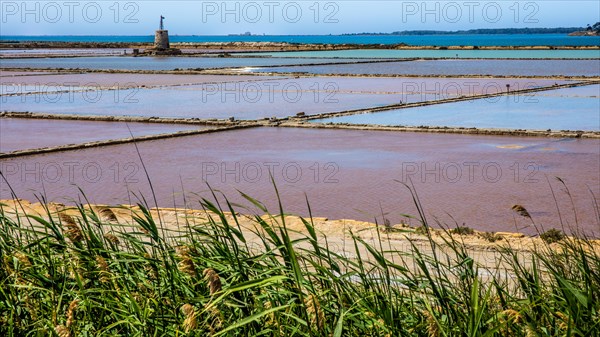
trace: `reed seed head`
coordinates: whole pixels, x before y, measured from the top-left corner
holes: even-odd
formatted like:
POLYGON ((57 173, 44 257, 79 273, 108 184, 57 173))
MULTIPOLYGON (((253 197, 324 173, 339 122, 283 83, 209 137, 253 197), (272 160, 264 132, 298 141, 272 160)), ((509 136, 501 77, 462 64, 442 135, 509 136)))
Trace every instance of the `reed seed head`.
POLYGON ((75 311, 77 308, 80 301, 78 299, 74 299, 70 304, 67 311, 66 315, 67 319, 66 326, 69 327, 74 323, 75 311))
POLYGON ((180 261, 178 264, 178 269, 182 272, 194 277, 196 276, 196 272, 194 263, 191 257, 189 247, 185 246, 178 246, 177 249, 177 254, 180 261))
POLYGON ((559 319, 559 324, 558 322, 559 329, 563 331, 567 331, 568 327, 572 322, 570 316, 561 312, 556 312, 555 314, 559 319))
POLYGON ((63 212, 60 212, 58 213, 60 221, 65 224, 76 224, 76 223, 73 217, 63 212))
POLYGON ((98 255, 97 255, 95 259, 97 263, 97 268, 102 271, 108 271, 108 264, 104 258, 102 256, 98 255))
POLYGON ((62 325, 58 325, 55 327, 55 331, 59 337, 71 337, 71 335, 70 330, 66 327, 62 325))
POLYGON ((531 218, 531 217, 528 211, 521 205, 513 205, 512 208, 513 212, 514 211, 521 216, 529 218, 531 218))
POLYGON ((517 324, 522 322, 522 315, 517 311, 513 309, 507 309, 501 312, 502 317, 503 316, 506 317, 508 323, 509 322, 515 323, 517 324))
POLYGON ((304 301, 311 326, 317 330, 321 330, 324 326, 325 318, 324 314, 317 297, 311 294, 305 297, 304 301))
POLYGON ((14 255, 14 257, 18 260, 20 265, 24 268, 28 268, 32 266, 31 262, 28 257, 28 256, 21 252, 16 252, 14 255))
POLYGON ((212 268, 208 268, 203 271, 204 280, 207 282, 207 286, 209 290, 211 296, 220 291, 222 287, 222 284, 219 276, 216 271, 212 268))
POLYGON ((102 218, 104 220, 110 222, 117 222, 118 220, 113 210, 107 207, 101 207, 98 212, 102 218))
POLYGON ((193 330, 197 328, 196 312, 194 307, 190 304, 185 303, 181 308, 181 310, 184 315, 183 327, 185 332, 188 333, 193 330))
POLYGON ((65 235, 74 243, 83 241, 83 236, 82 232, 77 223, 73 217, 63 212, 59 212, 59 218, 61 222, 66 228, 64 231, 65 235))
POLYGON ((99 277, 100 282, 105 283, 109 281, 109 268, 108 264, 104 258, 102 256, 98 255, 95 259, 96 259, 97 267, 100 272, 100 279, 99 277))
POLYGON ((112 243, 112 244, 117 245, 120 243, 120 242, 117 236, 111 233, 108 233, 104 235, 105 239, 112 243))
POLYGON ((423 313, 426 319, 428 335, 430 337, 438 337, 441 335, 440 332, 440 328, 432 313, 427 310, 423 311, 423 313))

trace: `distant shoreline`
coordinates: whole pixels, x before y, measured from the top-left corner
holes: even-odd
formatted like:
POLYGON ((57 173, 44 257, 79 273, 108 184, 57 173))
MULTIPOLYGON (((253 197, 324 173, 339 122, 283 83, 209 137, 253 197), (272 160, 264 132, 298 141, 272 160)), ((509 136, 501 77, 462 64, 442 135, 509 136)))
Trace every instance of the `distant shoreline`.
MULTIPOLYGON (((243 34, 210 34, 206 35, 200 34, 171 34, 171 36, 190 37, 258 37, 289 36, 293 37, 312 36, 318 37, 335 36, 408 36, 431 35, 523 35, 532 34, 536 35, 545 34, 569 34, 577 32, 586 32, 586 27, 561 27, 557 28, 509 28, 459 30, 455 31, 429 30, 412 30, 389 32, 368 32, 352 33, 330 34, 253 34, 249 35, 243 34)), ((154 37, 150 34, 123 35, 101 34, 96 35, 82 34, 70 34, 66 35, 60 34, 52 34, 12 35, 8 34, 7 37, 109 37, 154 37)), ((0 41, 4 39, 4 37, 0 37, 0 41)))
MULTIPOLYGON (((368 44, 346 43, 332 44, 310 43, 267 42, 242 41, 238 42, 171 42, 172 47, 191 52, 182 56, 190 56, 194 54, 203 54, 209 51, 216 54, 221 53, 225 56, 241 52, 288 52, 311 51, 322 51, 364 49, 401 50, 530 50, 599 50, 600 46, 562 46, 540 45, 518 46, 500 46, 454 45, 447 46, 435 45, 410 45, 405 43, 391 44, 368 44)), ((152 47, 152 42, 88 42, 48 41, 7 41, 0 44, 0 50, 55 49, 138 49, 142 51, 152 47)), ((5 55, 1 58, 9 58, 13 56, 20 58, 24 55, 5 55)), ((35 56, 45 56, 40 54, 35 56)))
MULTIPOLYGON (((369 35, 365 33, 340 35, 200 35, 178 35, 176 31, 170 32, 170 42, 178 48, 190 48, 190 46, 209 47, 220 49, 242 49, 249 47, 259 51, 291 51, 310 50, 363 49, 367 48, 376 49, 437 49, 541 49, 568 49, 575 48, 596 49, 600 47, 600 37, 591 35, 586 32, 576 32, 569 27, 564 33, 553 33, 549 31, 543 34, 500 34, 501 30, 496 30, 497 34, 482 34, 483 30, 478 34, 412 35, 377 34, 369 35)), ((26 36, 2 35, 0 39, 0 49, 45 48, 145 48, 153 44, 154 38, 150 35, 52 35, 26 36)), ((434 30, 426 33, 435 33, 434 30)))
POLYGON ((586 28, 582 27, 560 27, 556 28, 509 28, 487 29, 475 29, 451 31, 429 30, 417 30, 399 31, 387 33, 376 33, 370 32, 341 34, 345 36, 359 36, 363 35, 376 36, 382 35, 383 36, 389 35, 394 36, 444 35, 514 35, 537 34, 570 34, 574 32, 585 31, 586 28))

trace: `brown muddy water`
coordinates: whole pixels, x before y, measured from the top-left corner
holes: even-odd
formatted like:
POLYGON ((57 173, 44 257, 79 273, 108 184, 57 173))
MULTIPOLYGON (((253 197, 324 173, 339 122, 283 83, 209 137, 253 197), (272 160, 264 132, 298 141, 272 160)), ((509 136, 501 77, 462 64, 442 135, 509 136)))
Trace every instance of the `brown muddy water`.
MULTIPOLYGON (((533 234, 537 231, 529 219, 516 215, 510 208, 517 203, 529 211, 536 225, 545 228, 566 226, 596 234, 600 232, 596 198, 600 195, 600 140, 531 138, 345 130, 278 128, 254 128, 138 143, 139 150, 153 185, 159 205, 168 207, 184 205, 184 193, 189 207, 198 208, 199 197, 212 198, 206 183, 235 202, 248 206, 248 213, 255 209, 235 191, 240 190, 265 203, 272 212, 277 212, 276 196, 269 177, 270 171, 280 192, 285 210, 289 213, 308 215, 305 197, 309 200, 313 216, 383 222, 382 214, 393 223, 405 222, 417 226, 417 220, 404 218, 403 214, 418 215, 411 194, 402 182, 413 184, 430 223, 438 221, 448 226, 463 225, 486 231, 517 231, 533 234), (555 177, 564 179, 565 187, 555 177), (566 187, 573 198, 572 205, 566 187)), ((153 198, 134 144, 121 145, 1 160, 0 168, 19 198, 31 199, 44 190, 48 201, 67 202, 78 198, 77 185, 83 189, 92 203, 135 203, 140 192, 153 205, 153 198)), ((12 197, 5 181, 0 184, 0 199, 12 197)))
POLYGON ((136 123, 89 121, 36 119, 12 118, 0 118, 0 153, 21 150, 48 147, 71 144, 78 144, 95 141, 126 138, 140 136, 168 133, 187 130, 203 129, 207 126, 176 124, 136 123))

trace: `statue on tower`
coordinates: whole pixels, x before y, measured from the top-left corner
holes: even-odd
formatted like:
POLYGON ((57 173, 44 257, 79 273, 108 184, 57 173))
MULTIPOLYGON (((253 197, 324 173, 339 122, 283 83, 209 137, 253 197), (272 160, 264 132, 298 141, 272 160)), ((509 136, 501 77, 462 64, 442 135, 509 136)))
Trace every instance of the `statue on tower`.
POLYGON ((174 48, 170 48, 169 36, 169 32, 164 27, 164 21, 165 17, 162 15, 160 15, 160 23, 159 30, 156 30, 155 33, 154 45, 152 49, 149 49, 149 52, 153 55, 177 55, 181 54, 181 50, 174 48))

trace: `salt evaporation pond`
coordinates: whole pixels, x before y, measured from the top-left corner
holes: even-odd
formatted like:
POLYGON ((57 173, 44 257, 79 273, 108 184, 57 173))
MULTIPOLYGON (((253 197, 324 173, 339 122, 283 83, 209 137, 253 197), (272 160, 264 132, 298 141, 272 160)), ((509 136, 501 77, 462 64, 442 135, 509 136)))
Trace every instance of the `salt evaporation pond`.
POLYGON ((251 67, 304 64, 343 63, 366 61, 370 59, 335 59, 313 58, 282 58, 260 57, 146 57, 73 57, 71 58, 37 58, 3 59, 1 63, 1 68, 56 68, 79 69, 110 70, 159 70, 192 69, 200 68, 204 69, 238 67, 251 67))
POLYGON ((59 74, 56 72, 34 71, 15 71, 9 70, 11 71, 4 70, 0 68, 0 78, 5 77, 22 77, 34 75, 59 74))
POLYGON ((481 75, 504 76, 579 76, 596 77, 600 76, 600 61, 596 60, 420 60, 413 61, 351 64, 345 65, 329 65, 259 68, 251 70, 255 72, 327 74, 402 75, 481 75))
MULTIPOLYGON (((72 74, 70 73, 60 74, 18 76, 10 76, 11 72, 2 72, 7 75, 0 78, 0 85, 4 85, 8 88, 18 86, 25 88, 46 87, 54 87, 59 86, 73 89, 77 86, 93 87, 100 88, 120 88, 154 86, 167 86, 212 83, 232 82, 255 81, 261 81, 273 79, 282 79, 287 77, 281 76, 255 76, 233 75, 211 75, 189 74, 135 74, 113 73, 80 73, 72 74)), ((7 91, 2 91, 3 95, 7 91)))
POLYGON ((578 50, 536 50, 530 49, 522 50, 467 50, 445 49, 406 49, 402 50, 388 49, 357 49, 353 50, 304 51, 290 52, 271 52, 249 53, 239 54, 247 56, 252 55, 259 56, 305 58, 394 58, 467 58, 524 59, 574 59, 591 58, 600 59, 600 49, 578 50))
POLYGON ((316 120, 317 123, 337 123, 391 125, 396 126, 433 126, 520 129, 543 130, 549 129, 556 130, 573 130, 600 131, 600 85, 554 90, 522 95, 512 95, 473 100, 411 108, 393 110, 376 113, 361 114, 316 120))
POLYGON ((206 119, 217 118, 255 119, 293 116, 302 111, 306 115, 377 107, 394 104, 443 99, 504 91, 508 82, 515 90, 566 83, 567 81, 521 79, 407 78, 363 78, 341 77, 279 79, 265 79, 245 76, 241 78, 250 80, 231 83, 210 83, 199 85, 186 85, 158 88, 139 88, 119 90, 95 90, 84 92, 71 92, 60 94, 49 93, 18 96, 1 96, 3 111, 95 115, 194 118, 206 119))
MULTIPOLYGON (((237 193, 238 189, 260 200, 273 212, 277 212, 277 202, 269 174, 271 170, 279 189, 286 212, 308 216, 305 192, 314 216, 382 222, 382 211, 393 224, 403 220, 402 214, 417 215, 410 193, 400 182, 412 181, 431 224, 435 224, 435 217, 450 226, 463 225, 486 231, 521 231, 531 234, 535 233, 530 220, 515 215, 510 208, 517 203, 526 208, 536 223, 546 228, 560 226, 550 185, 554 190, 565 226, 576 224, 570 200, 555 177, 564 179, 572 195, 580 229, 598 234, 600 229, 591 191, 597 195, 600 190, 600 140, 511 137, 293 128, 254 128, 138 143, 139 150, 154 188, 159 205, 167 207, 183 206, 182 188, 187 195, 188 207, 197 208, 199 197, 212 198, 205 182, 228 196, 234 202, 252 206, 237 193)), ((79 186, 83 189, 91 202, 105 204, 134 203, 138 200, 127 192, 143 193, 148 201, 153 199, 133 143, 112 146, 0 160, 0 166, 18 197, 33 200, 35 191, 41 194, 44 189, 48 201, 62 202, 77 199, 79 186), (69 165, 75 168, 72 176, 66 175, 69 165), (23 175, 24 168, 31 173, 23 175)), ((0 200, 12 197, 6 183, 0 185, 0 200)), ((418 221, 403 219, 414 226, 418 221)))
MULTIPOLYGON (((39 93, 44 95, 48 97, 59 95, 55 93, 65 91, 74 91, 85 90, 91 88, 88 86, 79 86, 74 83, 71 85, 65 86, 58 83, 36 83, 32 84, 18 83, 0 83, 0 96, 5 95, 19 95, 24 94, 39 93)), ((4 103, 4 100, 1 102, 4 103)))
POLYGON ((0 49, 0 57, 25 57, 45 55, 60 56, 87 55, 95 56, 100 55, 123 55, 124 53, 131 54, 133 53, 133 49, 129 48, 98 48, 90 49, 92 48, 80 49, 57 49, 42 48, 38 49, 0 49))
POLYGON ((166 88, 157 89, 81 92, 73 93, 74 100, 70 101, 69 94, 62 95, 60 101, 50 104, 43 100, 35 101, 35 95, 2 97, 4 111, 91 115, 130 116, 210 119, 225 119, 232 117, 242 120, 250 120, 267 118, 292 116, 302 112, 310 114, 360 109, 396 104, 405 99, 412 101, 418 99, 420 95, 407 96, 400 94, 339 94, 330 95, 324 92, 274 92, 271 100, 268 92, 251 92, 237 91, 223 97, 220 92, 213 94, 199 88, 191 88, 185 90, 166 88), (25 104, 20 100, 25 99, 25 104), (101 97, 98 101, 95 97, 101 97))
POLYGON ((72 144, 78 144, 95 141, 126 138, 142 136, 177 132, 187 130, 207 129, 206 126, 179 124, 135 123, 70 120, 35 119, 15 118, 0 118, 0 152, 7 152, 72 144))

